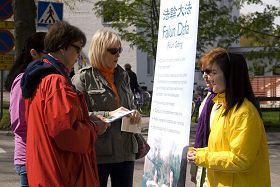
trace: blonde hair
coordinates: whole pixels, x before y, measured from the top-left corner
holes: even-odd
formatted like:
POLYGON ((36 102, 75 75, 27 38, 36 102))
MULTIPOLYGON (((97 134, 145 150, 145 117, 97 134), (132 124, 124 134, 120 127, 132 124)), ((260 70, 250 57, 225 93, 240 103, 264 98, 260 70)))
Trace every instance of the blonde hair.
POLYGON ((227 53, 227 50, 223 48, 217 47, 219 48, 215 48, 203 54, 201 58, 199 59, 198 64, 201 67, 205 66, 209 64, 213 64, 216 57, 221 54, 226 53, 227 53))
POLYGON ((104 56, 108 47, 109 47, 112 45, 118 44, 121 45, 121 40, 119 36, 115 33, 111 31, 103 29, 100 29, 93 35, 89 49, 88 56, 90 63, 93 67, 98 68, 101 64, 103 67, 107 67, 107 66, 104 61, 104 56))

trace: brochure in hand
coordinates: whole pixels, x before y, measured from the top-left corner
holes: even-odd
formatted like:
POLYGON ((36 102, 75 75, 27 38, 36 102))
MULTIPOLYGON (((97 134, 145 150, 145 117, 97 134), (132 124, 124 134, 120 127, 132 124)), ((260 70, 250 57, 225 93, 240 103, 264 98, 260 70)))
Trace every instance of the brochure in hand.
POLYGON ((141 133, 141 119, 138 124, 131 124, 130 122, 130 118, 128 117, 124 117, 122 120, 121 131, 129 132, 134 133, 141 133))
POLYGON ((118 111, 116 112, 112 115, 106 118, 105 121, 106 123, 110 123, 127 115, 133 112, 133 110, 129 110, 127 111, 118 111))

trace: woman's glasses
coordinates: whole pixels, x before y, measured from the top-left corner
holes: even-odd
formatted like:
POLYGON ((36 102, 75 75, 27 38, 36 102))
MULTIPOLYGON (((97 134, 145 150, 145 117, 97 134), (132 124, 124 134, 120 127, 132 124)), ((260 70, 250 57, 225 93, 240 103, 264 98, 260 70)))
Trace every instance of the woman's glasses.
POLYGON ((118 52, 120 54, 122 51, 123 50, 121 46, 120 48, 109 48, 106 50, 112 54, 112 55, 116 55, 118 52))
POLYGON ((81 52, 82 49, 83 48, 74 44, 70 44, 71 46, 75 48, 78 54, 81 52))
POLYGON ((208 69, 204 69, 204 71, 202 68, 201 72, 203 76, 205 72, 206 75, 210 75, 212 71, 213 70, 208 69))

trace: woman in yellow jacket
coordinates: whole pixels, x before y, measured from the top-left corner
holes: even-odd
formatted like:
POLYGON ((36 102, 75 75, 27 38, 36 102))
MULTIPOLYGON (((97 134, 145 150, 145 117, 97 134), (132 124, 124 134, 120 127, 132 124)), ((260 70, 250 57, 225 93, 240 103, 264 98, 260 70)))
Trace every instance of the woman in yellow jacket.
POLYGON ((188 152, 188 160, 195 163, 196 165, 206 167, 208 172, 207 174, 209 187, 220 187, 224 186, 233 187, 271 187, 267 143, 265 129, 261 117, 260 109, 253 93, 249 78, 247 65, 243 56, 239 54, 229 53, 225 52, 217 56, 211 61, 212 65, 212 69, 210 75, 213 87, 213 91, 218 94, 213 100, 217 106, 217 110, 213 121, 208 143, 208 147, 194 149, 188 152))

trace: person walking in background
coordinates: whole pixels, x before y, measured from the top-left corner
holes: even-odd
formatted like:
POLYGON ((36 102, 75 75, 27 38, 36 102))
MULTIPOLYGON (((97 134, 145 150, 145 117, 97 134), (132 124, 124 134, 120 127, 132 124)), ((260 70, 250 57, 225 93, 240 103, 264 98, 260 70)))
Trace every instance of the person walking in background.
POLYGON ((29 63, 33 61, 42 57, 43 53, 45 32, 37 32, 30 36, 25 42, 24 47, 22 51, 18 56, 12 68, 9 73, 5 82, 5 89, 10 92, 10 108, 9 106, 10 115, 11 127, 13 131, 15 140, 14 158, 14 162, 17 174, 20 176, 20 186, 24 187, 28 186, 28 183, 26 171, 26 139, 27 127, 25 118, 24 113, 25 115, 25 109, 24 100, 22 96, 22 92, 20 86, 20 82, 24 72, 29 63))
MULTIPOLYGON (((129 77, 125 70, 118 65, 118 60, 122 50, 120 37, 116 33, 106 30, 98 30, 94 35, 91 42, 89 50, 89 60, 92 66, 83 68, 72 78, 72 80, 77 89, 84 93, 87 98, 87 105, 90 112, 94 112, 95 115, 101 115, 105 117, 111 116, 115 112, 121 110, 131 110, 136 108, 133 102, 133 95, 129 85, 129 77)), ((102 136, 98 136, 96 144, 96 149, 98 165, 99 176, 101 187, 106 187, 107 185, 108 178, 110 175, 112 187, 132 187, 133 183, 133 176, 135 155, 138 151, 138 146, 133 133, 121 131, 122 118, 111 123, 111 125, 102 136)), ((139 123, 141 117, 139 111, 135 110, 130 115, 130 121, 133 125, 139 123)))
POLYGON ((208 185, 218 187, 226 186, 237 187, 246 187, 250 186, 259 187, 271 187, 268 154, 268 149, 265 130, 261 117, 260 109, 252 90, 249 78, 248 70, 245 58, 239 54, 229 53, 226 51, 213 58, 212 63, 212 69, 208 76, 213 86, 213 90, 217 95, 213 100, 218 107, 214 117, 208 143, 208 147, 200 148, 195 148, 191 151, 189 151, 187 156, 189 161, 194 163, 199 166, 207 167, 207 173, 208 185))
MULTIPOLYGON (((41 60, 35 61, 29 64, 23 76, 21 83, 23 97, 25 98, 27 130, 27 145, 26 149, 27 169, 27 175, 30 186, 76 186, 99 187, 99 182, 95 151, 94 146, 96 138, 96 133, 102 133, 90 120, 83 95, 76 90, 69 77, 69 74, 81 51, 86 42, 86 37, 82 31, 66 22, 62 21, 53 24, 49 29, 45 38, 45 50, 48 54, 43 56, 41 60)), ((103 126, 107 126, 105 122, 103 126)))
POLYGON ((133 93, 134 94, 138 92, 139 94, 140 92, 140 90, 137 78, 137 74, 136 76, 135 72, 132 71, 131 66, 131 65, 127 63, 127 64, 124 65, 125 69, 129 76, 130 80, 130 87, 133 93))
MULTIPOLYGON (((194 146, 196 148, 200 148, 207 147, 208 145, 208 140, 210 132, 210 129, 212 125, 211 120, 212 122, 216 109, 215 111, 214 103, 212 100, 216 95, 217 94, 213 92, 212 88, 212 84, 209 78, 211 78, 209 76, 211 72, 213 60, 215 58, 219 55, 226 52, 225 49, 221 48, 216 48, 212 50, 211 50, 203 55, 199 60, 198 63, 201 69, 202 75, 206 85, 208 89, 208 92, 206 96, 202 102, 199 109, 199 116, 198 123, 196 129, 195 143, 194 146)), ((206 168, 198 166, 198 167, 193 164, 191 166, 191 176, 192 181, 196 184, 196 187, 203 187, 207 186, 206 168)))

